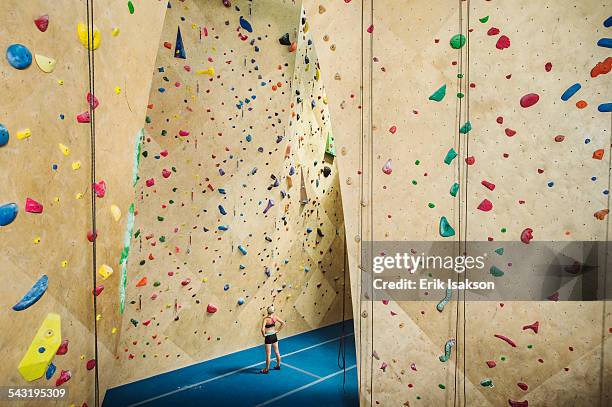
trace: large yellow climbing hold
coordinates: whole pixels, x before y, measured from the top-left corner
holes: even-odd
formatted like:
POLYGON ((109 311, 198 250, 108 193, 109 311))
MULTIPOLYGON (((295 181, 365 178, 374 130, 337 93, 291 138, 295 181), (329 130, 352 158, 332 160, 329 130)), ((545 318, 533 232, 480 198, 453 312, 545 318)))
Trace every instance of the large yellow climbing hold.
POLYGON ((88 30, 87 26, 83 23, 78 23, 77 27, 77 31, 79 39, 82 45, 87 48, 89 44, 89 50, 96 50, 100 45, 101 40, 101 36, 99 31, 95 25, 93 25, 93 42, 94 43, 90 44, 90 39, 92 35, 91 31, 88 30))
POLYGON ((205 70, 201 70, 197 71, 197 74, 206 74, 210 76, 214 76, 215 72, 214 67, 211 67, 205 70))
POLYGON ((70 153, 70 149, 65 145, 61 143, 58 144, 60 149, 65 156, 68 156, 70 153))
POLYGON ((24 379, 28 381, 33 381, 43 376, 56 353, 61 343, 61 320, 60 315, 53 313, 49 313, 41 325, 31 343, 26 353, 18 365, 18 370, 24 379))
POLYGON ((38 66, 42 71, 46 73, 50 73, 54 71, 56 64, 56 60, 39 54, 35 54, 35 59, 38 66))
POLYGON ((113 274, 113 269, 109 266, 105 264, 101 265, 98 271, 98 272, 102 277, 105 280, 113 274))
POLYGON ((111 213, 115 221, 118 222, 121 218, 122 213, 121 212, 120 208, 116 205, 112 204, 110 208, 111 213))
POLYGON ((320 70, 318 69, 316 69, 315 79, 318 81, 320 80, 320 70))

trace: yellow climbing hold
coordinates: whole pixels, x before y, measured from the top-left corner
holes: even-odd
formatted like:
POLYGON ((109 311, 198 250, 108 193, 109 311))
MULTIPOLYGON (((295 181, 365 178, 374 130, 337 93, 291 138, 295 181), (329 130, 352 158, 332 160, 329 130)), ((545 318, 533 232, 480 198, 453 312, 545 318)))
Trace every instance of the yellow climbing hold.
POLYGON ((41 238, 40 237, 36 237, 36 239, 35 237, 33 241, 34 243, 35 244, 39 244, 41 242, 41 238))
POLYGON ((112 36, 115 37, 117 37, 119 35, 120 31, 120 29, 118 28, 113 28, 112 32, 112 36))
POLYGON ((79 192, 75 194, 75 199, 82 199, 84 197, 83 193, 79 192))
POLYGON ((62 86, 64 83, 64 81, 60 79, 60 80, 57 81, 60 86, 62 86))
POLYGON ((79 161, 74 161, 72 164, 72 168, 73 170, 77 170, 81 168, 81 162, 79 161))
POLYGON ((53 313, 48 313, 33 339, 26 353, 18 365, 18 370, 24 379, 28 381, 33 381, 43 376, 56 353, 61 343, 61 320, 60 315, 53 313))
POLYGON ((56 197, 53 198, 53 200, 55 203, 59 203, 60 202, 60 198, 56 196, 56 197))
POLYGON ((117 86, 114 90, 116 94, 120 94, 121 92, 121 87, 117 86))
POLYGON ((28 128, 22 131, 18 132, 17 133, 17 138, 20 140, 28 138, 31 136, 31 130, 28 128))
POLYGON ((318 82, 320 79, 320 70, 317 68, 316 71, 315 78, 318 82))
POLYGON ((38 66, 42 71, 46 73, 50 73, 54 71, 56 64, 56 60, 39 54, 35 54, 35 60, 38 66))
POLYGON ((70 153, 70 149, 68 147, 61 143, 58 144, 60 149, 65 156, 68 156, 70 153))
POLYGON ((113 269, 109 266, 105 264, 101 265, 98 271, 98 272, 102 277, 105 280, 113 274, 113 269))
POLYGON ((214 67, 211 67, 206 70, 201 70, 197 71, 197 74, 206 74, 210 76, 214 76, 215 72, 214 67))
POLYGON ((96 317, 96 321, 100 321, 102 319, 102 315, 100 314, 99 313, 96 317))
POLYGON ((110 208, 111 213, 115 221, 118 222, 121 218, 122 213, 121 212, 120 208, 116 205, 112 204, 110 208))
POLYGON ((64 268, 66 268, 68 266, 68 262, 67 260, 63 260, 61 263, 61 267, 64 268))
POLYGON ((89 44, 89 50, 96 50, 100 45, 101 40, 101 36, 99 31, 95 25, 93 25, 93 33, 89 31, 85 23, 78 23, 77 27, 77 31, 79 39, 82 45, 87 48, 89 44), (93 42, 94 43, 90 44, 90 39, 93 34, 93 42))

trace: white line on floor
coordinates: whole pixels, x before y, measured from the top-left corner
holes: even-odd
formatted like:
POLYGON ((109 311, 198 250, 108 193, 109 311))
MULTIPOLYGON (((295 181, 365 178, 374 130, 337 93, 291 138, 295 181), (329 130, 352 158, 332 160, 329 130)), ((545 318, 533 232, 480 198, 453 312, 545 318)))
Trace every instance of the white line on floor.
POLYGON ((286 366, 290 368, 305 374, 316 378, 319 379, 322 377, 307 371, 291 365, 283 361, 282 366, 286 366))
MULTIPOLYGON (((257 363, 211 378, 183 387, 177 389, 133 404, 128 405, 128 407, 137 407, 148 403, 192 388, 217 380, 255 367, 266 363, 264 361, 257 363)), ((336 341, 344 337, 353 336, 354 332, 343 336, 338 337, 322 342, 282 355, 284 357, 290 356, 295 354, 321 346, 328 343, 336 341)))
MULTIPOLYGON (((295 389, 259 404, 254 407, 261 407, 270 404, 288 396, 310 387, 343 373, 343 370, 339 371, 323 377, 315 381, 295 389)), ((353 369, 356 368, 356 364, 346 368, 346 372, 353 369)))

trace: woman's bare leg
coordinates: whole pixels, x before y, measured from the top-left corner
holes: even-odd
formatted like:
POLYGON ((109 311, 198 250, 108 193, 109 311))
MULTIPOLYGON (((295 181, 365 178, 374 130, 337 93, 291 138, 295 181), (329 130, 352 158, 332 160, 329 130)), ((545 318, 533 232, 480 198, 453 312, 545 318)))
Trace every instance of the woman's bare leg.
POLYGON ((265 370, 268 371, 270 366, 271 354, 271 345, 269 344, 265 344, 266 358, 266 366, 265 370))
POLYGON ((279 350, 278 342, 275 342, 273 345, 276 357, 277 362, 277 366, 280 367, 281 363, 281 356, 279 350))

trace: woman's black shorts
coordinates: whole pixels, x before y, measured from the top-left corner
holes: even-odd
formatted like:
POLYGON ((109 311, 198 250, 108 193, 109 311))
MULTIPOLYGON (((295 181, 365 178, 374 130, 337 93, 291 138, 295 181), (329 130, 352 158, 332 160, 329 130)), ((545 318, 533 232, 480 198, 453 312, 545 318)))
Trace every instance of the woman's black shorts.
POLYGON ((277 342, 278 341, 277 336, 276 334, 271 334, 273 335, 269 335, 265 336, 265 344, 273 344, 277 342))

